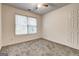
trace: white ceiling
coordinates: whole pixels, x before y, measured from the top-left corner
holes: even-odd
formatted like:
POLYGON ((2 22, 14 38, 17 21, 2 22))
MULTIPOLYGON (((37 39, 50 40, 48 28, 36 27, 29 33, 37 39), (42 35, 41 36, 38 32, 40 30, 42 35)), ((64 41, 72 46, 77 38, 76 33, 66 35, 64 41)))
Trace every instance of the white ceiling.
MULTIPOLYGON (((31 9, 32 12, 43 15, 49 12, 57 9, 62 7, 66 5, 68 5, 68 3, 48 3, 48 7, 46 8, 41 8, 38 10, 39 9, 35 9, 37 3, 6 3, 6 5, 8 5, 21 9, 26 10, 31 9)), ((5 3, 4 2, 4 4, 5 4, 5 3)))

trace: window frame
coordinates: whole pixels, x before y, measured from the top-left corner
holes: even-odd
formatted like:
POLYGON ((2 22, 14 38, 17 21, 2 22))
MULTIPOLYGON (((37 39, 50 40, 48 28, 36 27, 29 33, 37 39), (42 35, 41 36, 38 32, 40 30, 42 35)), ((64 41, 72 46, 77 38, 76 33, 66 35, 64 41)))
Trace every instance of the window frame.
POLYGON ((15 36, 23 36, 30 35, 34 35, 38 33, 38 24, 37 17, 29 16, 21 14, 16 14, 18 13, 14 14, 14 32, 15 36), (36 29, 37 27, 36 32, 37 33, 29 33, 28 30, 28 23, 27 26, 27 34, 23 34, 17 35, 16 32, 16 17, 15 19, 16 15, 19 15, 27 17, 27 24, 28 22, 28 17, 35 18, 36 20, 36 25, 37 23, 36 29))

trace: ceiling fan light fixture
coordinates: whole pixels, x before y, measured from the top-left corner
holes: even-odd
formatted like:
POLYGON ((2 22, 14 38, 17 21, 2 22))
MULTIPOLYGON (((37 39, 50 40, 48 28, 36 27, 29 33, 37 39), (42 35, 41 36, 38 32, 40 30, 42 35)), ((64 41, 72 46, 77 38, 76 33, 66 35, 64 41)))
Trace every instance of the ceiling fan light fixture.
POLYGON ((37 4, 37 7, 40 8, 44 5, 41 4, 37 4))

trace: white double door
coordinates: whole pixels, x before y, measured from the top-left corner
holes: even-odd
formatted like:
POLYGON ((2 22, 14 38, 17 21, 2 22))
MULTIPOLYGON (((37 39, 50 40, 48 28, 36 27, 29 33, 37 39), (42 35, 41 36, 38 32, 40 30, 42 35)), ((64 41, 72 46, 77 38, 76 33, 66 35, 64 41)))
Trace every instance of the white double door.
POLYGON ((67 14, 66 25, 68 26, 66 26, 67 28, 66 31, 67 29, 66 33, 66 37, 67 35, 66 40, 66 45, 70 46, 74 48, 79 49, 79 9, 73 8, 75 9, 70 10, 67 14))

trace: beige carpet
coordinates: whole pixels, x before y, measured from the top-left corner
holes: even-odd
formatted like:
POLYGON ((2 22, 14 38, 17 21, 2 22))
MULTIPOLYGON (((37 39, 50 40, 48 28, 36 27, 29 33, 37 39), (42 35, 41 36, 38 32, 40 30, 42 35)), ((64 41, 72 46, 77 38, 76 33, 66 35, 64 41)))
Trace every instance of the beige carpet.
POLYGON ((8 53, 9 56, 78 56, 79 54, 79 50, 72 49, 72 48, 61 45, 53 42, 51 42, 47 40, 40 38, 40 39, 29 41, 30 42, 21 43, 9 46, 3 47, 1 51, 0 52, 1 53, 8 53))

